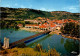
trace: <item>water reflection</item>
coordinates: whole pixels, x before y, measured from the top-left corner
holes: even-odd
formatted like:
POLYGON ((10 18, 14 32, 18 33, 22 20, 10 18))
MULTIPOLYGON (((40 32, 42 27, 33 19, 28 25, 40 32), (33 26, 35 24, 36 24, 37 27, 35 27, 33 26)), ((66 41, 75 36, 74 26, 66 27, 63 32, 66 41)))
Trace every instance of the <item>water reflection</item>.
MULTIPOLYGON (((79 46, 78 45, 79 45, 79 41, 73 40, 73 39, 68 39, 68 38, 65 38, 60 35, 54 34, 54 35, 45 35, 45 36, 41 37, 31 42, 31 43, 26 43, 26 44, 28 47, 32 47, 32 48, 35 47, 39 43, 40 45, 42 45, 43 49, 45 49, 48 50, 49 48, 55 48, 58 52, 61 53, 61 55, 63 55, 63 56, 69 56, 69 54, 71 54, 72 51, 78 52, 79 53, 79 50, 78 50, 79 49, 79 46), (68 53, 70 53, 68 54, 68 53), (28 44, 29 44, 29 45, 28 44)), ((1 30, 1 35, 0 38, 1 38, 1 42, 3 43, 3 40, 4 38, 3 37, 9 37, 10 41, 11 44, 12 42, 25 38, 25 37, 28 37, 28 36, 34 35, 34 34, 38 34, 33 32, 24 31, 24 30, 18 30, 19 31, 11 30, 10 28, 9 30, 3 29, 3 30, 1 30), (9 32, 12 31, 12 33, 9 32)), ((19 45, 20 48, 22 46, 23 48, 24 44, 19 45)))
MULTIPOLYGON (((36 41, 37 42, 34 42, 29 45, 26 46, 28 46, 31 47, 29 46, 35 47, 32 45, 36 45, 35 46, 40 42, 51 36, 49 33, 48 35, 41 39, 36 41)), ((42 45, 42 44, 41 43, 41 45, 42 45)))
POLYGON ((64 44, 65 49, 70 53, 73 52, 77 52, 74 54, 79 54, 79 42, 77 40, 67 39, 65 43, 64 44))
POLYGON ((65 43, 64 42, 64 38, 61 38, 61 44, 65 43))

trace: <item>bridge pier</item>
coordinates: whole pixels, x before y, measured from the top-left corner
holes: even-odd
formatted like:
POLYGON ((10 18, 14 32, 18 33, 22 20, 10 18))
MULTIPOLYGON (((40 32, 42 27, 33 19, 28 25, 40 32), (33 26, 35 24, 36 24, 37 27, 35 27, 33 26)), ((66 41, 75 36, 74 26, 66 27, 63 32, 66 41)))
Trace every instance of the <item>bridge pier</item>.
POLYGON ((8 49, 9 47, 9 38, 4 37, 4 43, 2 47, 4 49, 8 49))

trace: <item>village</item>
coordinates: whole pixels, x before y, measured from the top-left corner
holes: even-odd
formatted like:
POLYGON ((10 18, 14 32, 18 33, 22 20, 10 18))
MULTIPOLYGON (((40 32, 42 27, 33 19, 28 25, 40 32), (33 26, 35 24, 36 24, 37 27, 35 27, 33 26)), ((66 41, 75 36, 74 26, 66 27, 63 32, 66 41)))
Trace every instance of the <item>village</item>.
POLYGON ((74 22, 72 23, 77 23, 78 25, 78 21, 72 19, 68 19, 56 20, 51 20, 47 18, 48 19, 39 17, 38 18, 37 20, 23 20, 26 21, 34 23, 32 24, 25 24, 25 26, 24 28, 22 24, 18 24, 17 26, 21 28, 19 29, 22 29, 30 31, 35 31, 42 32, 48 30, 53 31, 51 32, 55 31, 53 32, 57 31, 55 30, 60 31, 60 28, 66 24, 64 23, 74 22))
POLYGON ((1 0, 0 15, 1 13, 0 22, 0 56, 80 56, 80 48, 79 50, 80 44, 79 46, 80 42, 80 17, 79 6, 78 6, 80 1, 72 0, 3 0, 2 2, 1 0))

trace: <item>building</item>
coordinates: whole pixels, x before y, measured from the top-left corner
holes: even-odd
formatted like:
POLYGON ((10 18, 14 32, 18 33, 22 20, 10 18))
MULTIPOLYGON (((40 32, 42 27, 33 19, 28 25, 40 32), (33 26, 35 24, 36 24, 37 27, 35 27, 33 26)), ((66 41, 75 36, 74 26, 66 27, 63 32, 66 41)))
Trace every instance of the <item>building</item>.
POLYGON ((35 24, 36 25, 31 25, 27 24, 26 23, 25 28, 29 28, 38 29, 39 27, 39 25, 35 24))
POLYGON ((23 25, 21 24, 16 25, 19 27, 23 27, 23 25))

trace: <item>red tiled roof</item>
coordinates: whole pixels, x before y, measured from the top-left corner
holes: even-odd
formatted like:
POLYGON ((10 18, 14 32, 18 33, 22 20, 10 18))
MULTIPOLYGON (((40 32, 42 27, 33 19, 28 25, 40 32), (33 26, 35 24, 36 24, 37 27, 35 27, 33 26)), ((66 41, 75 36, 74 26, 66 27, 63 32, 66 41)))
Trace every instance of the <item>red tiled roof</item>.
POLYGON ((44 23, 44 25, 47 25, 47 23, 44 23))
POLYGON ((55 27, 56 25, 55 24, 51 24, 50 27, 55 27))
POLYGON ((38 19, 42 19, 42 17, 38 17, 38 19))
POLYGON ((38 25, 30 25, 26 24, 25 26, 40 26, 38 25))
POLYGON ((72 19, 66 19, 65 18, 64 23, 69 22, 78 22, 72 19))
POLYGON ((24 26, 22 24, 18 24, 17 26, 24 26))
POLYGON ((46 28, 46 26, 45 25, 41 25, 41 26, 38 27, 40 28, 46 28))
POLYGON ((64 23, 62 20, 57 20, 56 22, 61 24, 64 23))

